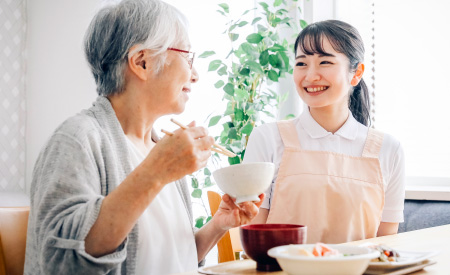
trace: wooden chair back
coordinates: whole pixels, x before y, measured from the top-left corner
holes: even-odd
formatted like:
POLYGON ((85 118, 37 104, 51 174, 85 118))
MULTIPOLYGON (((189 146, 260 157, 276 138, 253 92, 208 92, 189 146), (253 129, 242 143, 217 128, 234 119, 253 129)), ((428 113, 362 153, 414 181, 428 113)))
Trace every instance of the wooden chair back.
MULTIPOLYGON (((236 252, 242 251, 239 235, 239 228, 233 228, 226 233, 217 244, 218 252, 218 261, 219 263, 236 260, 236 252)), ((207 192, 211 213, 211 215, 214 216, 218 209, 221 201, 221 196, 217 192, 211 191, 207 192)))
POLYGON ((3 249, 2 251, 1 235, 0 238, 0 275, 6 275, 5 263, 3 249))
POLYGON ((24 270, 25 254, 28 219, 30 207, 0 207, 0 274, 6 274, 10 275, 23 274, 24 270))

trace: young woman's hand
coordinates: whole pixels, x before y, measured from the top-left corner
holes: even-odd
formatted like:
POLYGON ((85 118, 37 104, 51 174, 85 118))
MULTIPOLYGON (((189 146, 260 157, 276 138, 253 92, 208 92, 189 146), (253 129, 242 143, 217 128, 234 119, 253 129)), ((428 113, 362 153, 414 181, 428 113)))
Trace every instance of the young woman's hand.
POLYGON ((265 193, 259 195, 260 201, 256 203, 254 202, 244 202, 237 205, 235 203, 235 199, 226 194, 222 196, 222 200, 219 206, 218 210, 215 214, 211 222, 214 222, 216 226, 219 230, 228 230, 231 228, 250 223, 251 220, 257 216, 259 209, 265 197, 265 193))
POLYGON ((158 141, 145 160, 142 164, 147 168, 152 177, 162 184, 170 183, 196 171, 206 166, 208 160, 211 155, 211 147, 214 143, 214 139, 210 136, 204 127, 195 127, 193 122, 188 129, 179 129, 175 131, 171 137, 167 135, 158 141))

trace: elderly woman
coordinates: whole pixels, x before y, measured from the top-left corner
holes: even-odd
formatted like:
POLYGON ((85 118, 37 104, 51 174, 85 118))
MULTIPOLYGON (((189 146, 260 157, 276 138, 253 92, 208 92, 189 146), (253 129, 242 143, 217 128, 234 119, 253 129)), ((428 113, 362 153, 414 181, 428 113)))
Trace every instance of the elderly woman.
POLYGON ((85 52, 96 82, 99 96, 92 107, 65 121, 54 133, 42 151, 35 166, 31 191, 31 205, 26 254, 25 274, 163 274, 193 270, 228 229, 248 222, 257 214, 260 204, 248 203, 237 207, 228 195, 224 195, 219 209, 213 219, 198 231, 193 230, 189 195, 184 177, 206 165, 213 139, 204 128, 190 124, 190 129, 174 131, 174 135, 159 139, 152 130, 155 120, 164 115, 181 113, 184 109, 192 83, 198 82, 198 75, 193 65, 194 56, 191 52, 184 16, 175 8, 158 0, 127 0, 100 10, 91 23, 85 38, 85 52))

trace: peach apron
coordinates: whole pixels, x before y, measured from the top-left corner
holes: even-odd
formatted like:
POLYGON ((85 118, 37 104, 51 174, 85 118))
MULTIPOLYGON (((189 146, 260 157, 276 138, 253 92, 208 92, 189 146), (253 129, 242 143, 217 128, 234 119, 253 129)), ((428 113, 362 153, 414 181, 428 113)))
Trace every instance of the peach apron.
POLYGON ((307 226, 307 242, 340 243, 375 237, 381 220, 381 216, 384 204, 384 189, 381 169, 378 157, 383 139, 383 134, 370 128, 363 152, 362 157, 355 157, 332 152, 302 150, 300 144, 295 126, 292 121, 282 121, 278 123, 278 128, 285 147, 273 193, 271 205, 267 223, 278 223, 299 224, 307 226))

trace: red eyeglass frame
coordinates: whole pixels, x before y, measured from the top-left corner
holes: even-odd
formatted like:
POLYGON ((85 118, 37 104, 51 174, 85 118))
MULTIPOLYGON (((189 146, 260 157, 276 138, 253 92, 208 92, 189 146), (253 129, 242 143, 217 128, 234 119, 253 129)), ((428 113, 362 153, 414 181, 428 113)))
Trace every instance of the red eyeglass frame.
POLYGON ((190 65, 190 69, 192 69, 193 63, 195 56, 195 52, 188 51, 175 48, 167 48, 167 50, 175 51, 185 53, 192 54, 192 57, 188 57, 188 64, 190 65))

